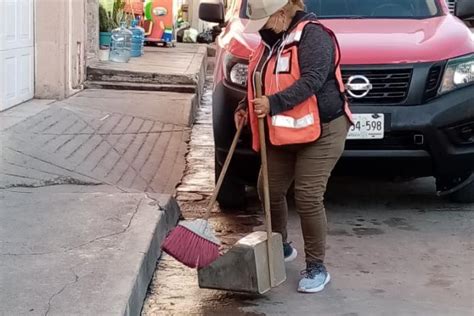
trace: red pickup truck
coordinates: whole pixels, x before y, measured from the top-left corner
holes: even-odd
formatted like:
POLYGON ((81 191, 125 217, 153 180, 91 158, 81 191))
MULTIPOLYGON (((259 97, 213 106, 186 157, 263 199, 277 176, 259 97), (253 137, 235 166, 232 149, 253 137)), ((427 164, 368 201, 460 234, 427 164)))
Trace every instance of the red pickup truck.
MULTIPOLYGON (((307 10, 316 14, 322 23, 335 32, 342 50, 342 71, 355 122, 349 133, 344 154, 336 168, 335 173, 347 175, 399 177, 435 177, 438 195, 446 195, 458 202, 474 203, 474 45, 473 34, 461 20, 474 17, 474 0, 457 0, 455 14, 450 14, 446 0, 305 0, 307 10)), ((261 40, 259 34, 244 34, 242 31, 248 21, 246 14, 246 0, 232 0, 226 10, 221 0, 204 0, 199 7, 200 18, 206 21, 219 23, 225 27, 216 40, 217 48, 213 102, 213 118, 216 176, 220 171, 234 133, 233 113, 238 103, 246 94, 248 59, 261 40)), ((250 133, 246 130, 241 139, 218 200, 224 208, 242 207, 245 202, 245 186, 255 184, 259 166, 258 155, 251 150, 250 133)))

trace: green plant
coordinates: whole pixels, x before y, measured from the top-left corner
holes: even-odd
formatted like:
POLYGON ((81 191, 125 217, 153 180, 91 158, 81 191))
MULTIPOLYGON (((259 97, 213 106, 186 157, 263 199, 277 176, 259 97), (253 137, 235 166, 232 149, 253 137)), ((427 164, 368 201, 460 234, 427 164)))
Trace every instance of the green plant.
POLYGON ((99 5, 99 28, 100 32, 110 32, 113 28, 109 15, 105 9, 102 5, 99 5))
POLYGON ((114 2, 112 14, 108 13, 112 21, 112 23, 114 27, 115 28, 119 27, 122 22, 124 21, 128 22, 127 16, 124 10, 126 4, 125 0, 115 0, 114 2))
POLYGON ((124 9, 126 4, 125 0, 115 0, 113 6, 112 12, 108 12, 102 5, 99 5, 99 24, 100 32, 109 32, 116 28, 120 26, 121 22, 125 21, 128 25, 130 23, 130 19, 129 15, 124 12, 124 9))

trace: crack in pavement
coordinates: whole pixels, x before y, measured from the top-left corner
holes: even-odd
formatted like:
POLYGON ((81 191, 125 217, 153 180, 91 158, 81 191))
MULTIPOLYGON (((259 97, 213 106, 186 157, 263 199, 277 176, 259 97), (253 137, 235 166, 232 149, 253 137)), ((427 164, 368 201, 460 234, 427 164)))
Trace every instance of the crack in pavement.
POLYGON ((37 180, 40 182, 31 184, 25 183, 20 183, 12 184, 4 186, 0 186, 0 191, 1 189, 20 188, 38 188, 51 186, 62 185, 71 185, 92 186, 96 186, 105 184, 100 182, 92 182, 84 181, 70 177, 64 176, 60 176, 62 177, 57 177, 53 179, 42 180, 30 178, 33 180, 37 180))
POLYGON ((155 202, 158 207, 159 211, 165 211, 166 209, 160 205, 159 201, 156 199, 150 196, 149 193, 145 192, 144 192, 147 198, 150 199, 155 202))
MULTIPOLYGON (((0 253, 0 256, 36 256, 53 254, 66 253, 80 248, 106 238, 119 235, 125 233, 130 227, 134 218, 138 212, 139 209, 142 203, 145 198, 141 198, 138 202, 136 207, 125 228, 118 232, 112 233, 97 237, 89 241, 79 245, 66 249, 62 251, 57 251, 41 253, 0 253)), ((158 207, 161 208, 161 206, 157 203, 158 207)))
POLYGON ((68 252, 96 242, 97 241, 110 237, 119 235, 125 233, 129 229, 136 214, 137 214, 140 207, 144 199, 143 197, 142 199, 140 199, 133 213, 128 222, 126 227, 122 230, 118 232, 113 233, 97 237, 92 240, 74 247, 66 249, 64 252, 68 252))
POLYGON ((72 270, 70 271, 74 274, 75 280, 72 282, 65 284, 61 290, 51 296, 48 301, 48 307, 44 315, 45 316, 47 316, 49 313, 51 308, 51 304, 54 298, 55 298, 61 294, 67 287, 72 285, 78 282, 79 278, 79 276, 72 270))

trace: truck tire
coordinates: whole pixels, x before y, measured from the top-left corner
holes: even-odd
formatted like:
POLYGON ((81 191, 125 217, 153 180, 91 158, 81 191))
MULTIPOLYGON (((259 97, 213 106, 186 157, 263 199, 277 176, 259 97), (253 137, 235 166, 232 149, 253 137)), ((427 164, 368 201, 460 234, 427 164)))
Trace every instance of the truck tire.
MULTIPOLYGON (((245 184, 237 180, 232 178, 230 170, 228 172, 223 182, 219 193, 217 197, 217 200, 220 205, 221 211, 226 212, 243 209, 246 205, 245 184)), ((220 174, 223 167, 218 163, 216 158, 215 163, 215 182, 217 183, 220 174)))
POLYGON ((449 197, 451 201, 459 203, 474 203, 474 181, 459 190, 449 194, 449 197))

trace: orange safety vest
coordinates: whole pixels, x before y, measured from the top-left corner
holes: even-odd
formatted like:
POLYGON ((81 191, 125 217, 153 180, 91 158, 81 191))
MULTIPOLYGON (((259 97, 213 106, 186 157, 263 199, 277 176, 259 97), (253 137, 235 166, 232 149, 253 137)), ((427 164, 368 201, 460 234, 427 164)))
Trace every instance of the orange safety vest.
MULTIPOLYGON (((277 48, 277 54, 273 53, 272 49, 262 41, 250 58, 249 65, 248 91, 249 109, 249 116, 252 133, 252 146, 255 151, 260 151, 258 124, 258 120, 251 101, 255 98, 255 70, 261 62, 266 46, 270 51, 269 55, 261 68, 266 70, 262 77, 264 95, 271 95, 286 89, 301 77, 298 59, 298 44, 301 39, 304 28, 310 23, 321 25, 332 37, 336 46, 335 71, 335 77, 339 85, 340 91, 345 101, 344 108, 346 116, 351 120, 351 114, 345 94, 345 90, 340 69, 340 49, 334 33, 320 24, 319 22, 306 20, 298 23, 289 34, 282 39, 282 43, 277 48)), ((274 145, 282 145, 308 143, 315 141, 321 136, 322 131, 319 113, 317 95, 312 96, 289 110, 276 115, 267 117, 270 142, 274 145)))

